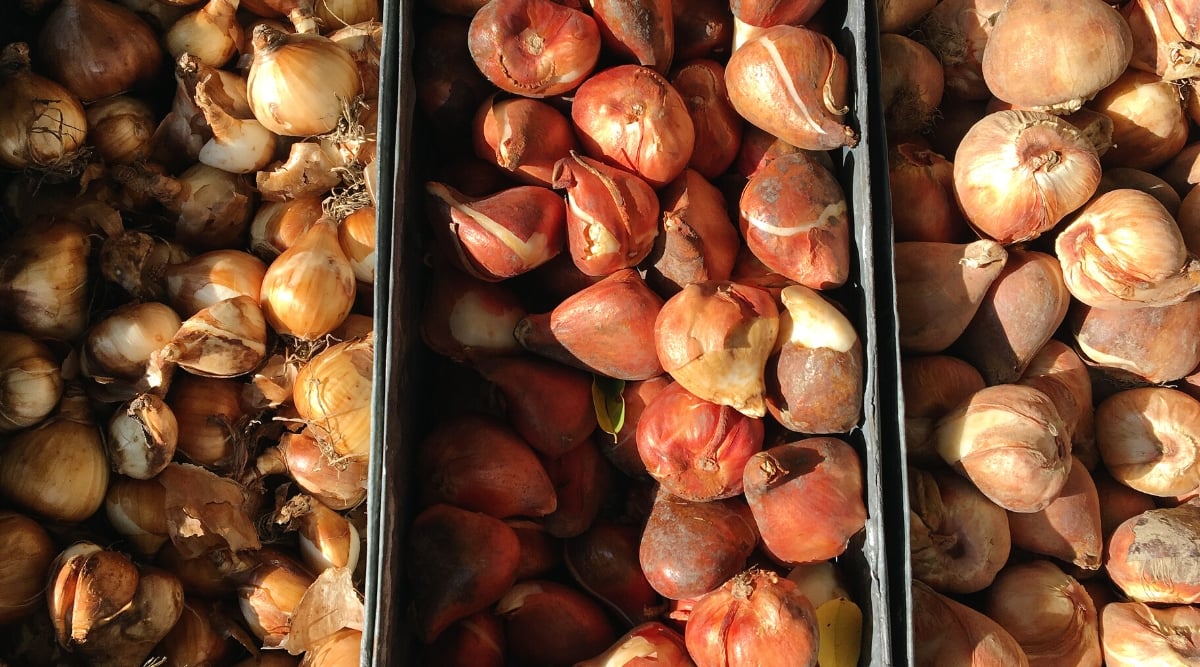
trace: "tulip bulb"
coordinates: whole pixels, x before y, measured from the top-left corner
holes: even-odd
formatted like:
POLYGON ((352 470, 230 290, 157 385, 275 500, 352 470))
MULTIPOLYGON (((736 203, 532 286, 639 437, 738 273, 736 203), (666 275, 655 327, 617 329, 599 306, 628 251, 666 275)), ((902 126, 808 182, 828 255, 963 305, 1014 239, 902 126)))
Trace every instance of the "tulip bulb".
POLYGON ((960 143, 953 160, 953 184, 958 202, 969 223, 983 236, 1007 244, 1034 239, 1051 229, 1067 215, 1087 202, 1099 185, 1101 174, 1100 163, 1095 149, 1073 125, 1044 112, 1005 110, 985 116, 972 126, 960 143))
POLYGON ((1070 444, 1063 422, 1050 398, 1038 390, 1022 385, 993 385, 978 391, 962 405, 939 421, 934 432, 938 450, 944 460, 972 482, 995 503, 1013 512, 1035 512, 1045 508, 1056 498, 1066 482, 1071 463, 1070 444))
POLYGON ((727 405, 750 417, 763 417, 766 413, 765 365, 775 345, 779 327, 779 313, 774 301, 765 290, 729 282, 708 282, 689 285, 665 303, 655 323, 655 346, 664 369, 681 385, 700 398, 722 405, 727 405))

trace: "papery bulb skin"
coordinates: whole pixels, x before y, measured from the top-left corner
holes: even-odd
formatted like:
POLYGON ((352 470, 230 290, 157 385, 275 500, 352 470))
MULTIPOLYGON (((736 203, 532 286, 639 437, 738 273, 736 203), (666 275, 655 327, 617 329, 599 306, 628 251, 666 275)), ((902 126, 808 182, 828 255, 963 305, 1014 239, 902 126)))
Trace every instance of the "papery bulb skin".
POLYGON ((504 396, 506 411, 514 427, 536 450, 548 457, 561 456, 582 443, 595 430, 597 423, 592 394, 592 378, 584 372, 552 361, 526 355, 503 357, 478 363, 479 372, 496 386, 504 396))
POLYGON ((745 466, 743 476, 746 498, 762 538, 764 549, 774 560, 791 565, 828 560, 839 556, 847 549, 850 539, 866 525, 867 514, 862 492, 862 466, 857 454, 850 445, 837 438, 821 437, 800 440, 769 448, 755 455, 745 466))
POLYGON ((973 664, 1002 665, 1014 667, 1030 667, 1029 659, 1019 643, 1003 626, 984 614, 932 589, 918 580, 912 583, 912 594, 914 614, 913 632, 916 643, 917 665, 966 665, 973 664))
POLYGON ((743 569, 759 541, 757 526, 744 499, 736 497, 713 501, 693 502, 660 491, 654 501, 639 546, 639 563, 650 585, 664 597, 675 600, 694 599, 716 589, 743 569))
POLYGON ((989 288, 977 312, 957 342, 963 358, 975 365, 990 384, 1015 382, 1033 358, 1051 338, 1066 318, 1070 302, 1070 295, 1063 280, 1061 267, 1055 256, 1042 252, 1013 248, 1003 269, 989 288))
POLYGON ((38 41, 39 60, 45 63, 45 70, 53 79, 60 82, 83 102, 90 102, 151 83, 166 63, 157 36, 149 25, 136 14, 122 5, 106 0, 63 0, 46 19, 41 28, 38 41))
POLYGON ((1002 572, 991 589, 984 610, 1007 630, 1026 652, 1031 667, 1046 667, 1069 664, 1081 667, 1099 667, 1103 663, 1100 642, 1097 609, 1090 596, 1079 581, 1048 560, 1037 560, 1026 563, 1012 564, 1002 572))
POLYGON ((729 279, 741 244, 735 227, 731 222, 722 193, 699 172, 689 168, 659 193, 662 206, 661 229, 653 248, 642 265, 646 270, 646 281, 659 293, 669 297, 690 283, 729 279))
POLYGON ((430 507, 419 513, 408 530, 405 578, 411 588, 409 610, 419 639, 428 645, 455 622, 484 610, 496 603, 514 584, 519 558, 520 543, 513 530, 502 521, 490 516, 443 504, 430 507))
POLYGON ((277 257, 268 267, 264 276, 260 300, 266 320, 275 332, 307 340, 313 340, 329 333, 345 320, 354 305, 355 280, 352 268, 337 239, 336 227, 331 219, 317 222, 298 239, 296 243, 277 257))
POLYGON ((1156 198, 1140 190, 1120 189, 1100 195, 1085 205, 1055 239, 1055 250, 1061 264, 1067 288, 1078 301, 1093 307, 1118 310, 1172 305, 1180 302, 1200 289, 1200 261, 1190 254, 1175 219, 1156 198))
POLYGON ((910 523, 910 555, 914 578, 939 592, 949 594, 967 594, 986 590, 1009 559, 1012 547, 1008 512, 992 502, 969 481, 944 470, 927 471, 910 467, 909 477, 910 523))
POLYGON ((1014 546, 1029 552, 1053 557, 1087 571, 1095 571, 1101 568, 1104 544, 1098 491, 1089 471, 1078 459, 1074 459, 1066 482, 1058 497, 1041 511, 1032 513, 1011 513, 1009 522, 1014 546))
POLYGON ((675 41, 674 14, 671 0, 598 0, 590 3, 593 16, 596 20, 604 47, 625 62, 631 61, 666 75, 674 59, 675 41))
POLYGON ((567 116, 546 102, 522 97, 501 99, 494 95, 487 99, 475 115, 473 127, 473 148, 478 157, 499 167, 514 178, 527 185, 552 186, 554 165, 573 151, 579 151, 579 144, 567 116))
POLYGON ((567 242, 572 260, 580 271, 590 276, 608 276, 620 270, 635 266, 648 256, 659 233, 660 202, 652 186, 636 174, 573 152, 556 164, 553 174, 553 187, 566 191, 567 205, 567 242))
POLYGON ((1066 482, 1071 465, 1069 435, 1051 399, 1036 389, 1022 385, 1004 384, 984 388, 938 422, 933 435, 942 458, 960 474, 969 479, 995 503, 1013 512, 1035 512, 1044 509, 1058 496, 1066 482))
POLYGON ((670 82, 683 99, 691 117, 695 138, 695 145, 701 146, 702 150, 693 150, 688 166, 713 181, 731 167, 741 147, 744 122, 729 102, 724 65, 712 59, 699 59, 683 63, 672 75, 670 82))
POLYGON ((0 139, 0 164, 17 169, 42 166, 51 166, 61 161, 71 159, 86 137, 88 124, 87 117, 78 97, 54 80, 35 74, 31 68, 29 45, 23 42, 15 42, 6 46, 0 54, 0 91, 3 104, 0 108, 0 116, 6 129, 0 139))
POLYGON ((342 118, 345 110, 362 91, 358 69, 348 51, 332 40, 315 34, 302 33, 288 35, 261 24, 253 30, 254 56, 247 79, 248 95, 255 118, 266 128, 278 135, 299 137, 320 135, 333 130, 342 118))
POLYGON ((1139 602, 1111 602, 1101 608, 1101 622, 1105 630, 1101 636, 1104 664, 1110 667, 1138 667, 1151 658, 1163 665, 1174 667, 1185 667, 1193 663, 1200 654, 1200 643, 1197 630, 1200 626, 1200 610, 1194 605, 1178 605, 1163 607, 1152 607, 1139 602))
POLYGON ((1101 402, 1096 410, 1097 444, 1104 467, 1114 479, 1135 490, 1157 497, 1181 496, 1200 490, 1200 435, 1195 432, 1200 426, 1200 402, 1181 391, 1163 386, 1129 388, 1113 394, 1101 402))
POLYGON ((1097 189, 1101 175, 1100 164, 1095 148, 1076 128, 1065 121, 1044 112, 1006 110, 988 115, 973 125, 963 138, 954 156, 953 181, 957 200, 971 226, 982 235, 1005 245, 1034 239, 1054 228, 1065 216, 1083 206, 1097 189))
POLYGON ((982 73, 989 89, 997 98, 1022 107, 1059 113, 1069 113, 1076 110, 1100 90, 1114 81, 1126 68, 1132 56, 1132 36, 1129 26, 1115 9, 1101 0, 1012 0, 996 15, 983 56, 982 73), (1039 54, 1036 58, 1029 57, 1030 43, 1038 44, 1039 54))
POLYGON ((687 286, 665 303, 654 326, 655 346, 663 368, 683 387, 700 398, 721 405, 727 405, 750 417, 763 417, 766 413, 765 366, 775 344, 779 329, 779 312, 772 297, 764 290, 732 282, 711 281, 687 286))
POLYGON ((1200 576, 1193 567, 1200 544, 1200 505, 1190 502, 1173 507, 1152 509, 1125 521, 1111 535, 1108 542, 1105 569, 1109 577, 1130 600, 1152 604, 1195 604, 1200 601, 1200 576))
POLYGON ((989 288, 1004 268, 1008 254, 1002 245, 992 240, 980 240, 967 244, 913 241, 895 243, 897 298, 899 318, 899 337, 901 349, 911 353, 938 353, 946 350, 960 337, 976 314, 989 288))
POLYGON ((62 222, 25 231, 8 239, 0 266, 0 309, 12 326, 33 337, 60 340, 74 340, 84 333, 88 325, 90 296, 89 281, 92 275, 88 260, 93 241, 88 231, 81 225, 69 222, 62 222))
POLYGON ((782 304, 777 351, 768 362, 766 373, 768 411, 784 427, 794 432, 813 434, 848 433, 861 419, 864 387, 864 358, 861 340, 852 323, 839 308, 816 291, 801 285, 784 287, 779 294, 782 304))

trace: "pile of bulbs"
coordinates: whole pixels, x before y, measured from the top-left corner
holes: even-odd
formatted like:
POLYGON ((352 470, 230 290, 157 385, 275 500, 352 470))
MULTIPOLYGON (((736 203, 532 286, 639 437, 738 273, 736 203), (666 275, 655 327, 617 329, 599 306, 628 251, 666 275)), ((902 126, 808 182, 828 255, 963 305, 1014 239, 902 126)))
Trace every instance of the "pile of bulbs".
POLYGON ((0 50, 0 223, 0 550, 0 662, 11 664, 135 664, 358 665, 363 622, 360 558, 367 486, 374 347, 372 306, 375 263, 374 138, 382 30, 378 0, 26 0, 16 40, 0 50))

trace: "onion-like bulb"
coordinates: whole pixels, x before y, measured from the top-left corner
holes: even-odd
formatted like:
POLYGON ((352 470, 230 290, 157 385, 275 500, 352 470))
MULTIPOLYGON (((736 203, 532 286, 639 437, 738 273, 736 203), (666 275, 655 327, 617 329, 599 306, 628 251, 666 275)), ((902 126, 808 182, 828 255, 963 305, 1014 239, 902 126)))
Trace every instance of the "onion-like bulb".
POLYGON ((106 448, 114 472, 139 480, 149 480, 163 470, 173 457, 177 446, 179 432, 178 423, 172 410, 161 398, 153 394, 141 394, 113 414, 108 424, 106 448))
POLYGON ((296 243, 277 257, 268 267, 262 285, 261 302, 267 321, 276 332, 307 340, 313 340, 329 333, 345 319, 353 307, 356 287, 353 270, 348 259, 338 243, 336 227, 331 219, 323 218, 297 239, 296 243))
MULTIPOLYGON (((319 27, 314 12, 314 7, 316 0, 243 0, 241 4, 242 8, 255 15, 269 19, 286 17, 292 24, 296 33, 316 33, 319 27)), ((257 24, 269 22, 260 20, 257 24)))
POLYGON ((1200 261, 1189 253, 1177 223, 1161 203, 1151 195, 1139 190, 1117 189, 1091 200, 1061 232, 1055 242, 1055 250, 1063 269, 1064 280, 1073 297, 1086 304, 1101 309, 1129 309, 1150 306, 1165 306, 1180 302, 1200 289, 1200 261))
POLYGON ((18 506, 51 520, 81 522, 96 512, 102 505, 109 480, 109 464, 104 451, 101 432, 88 413, 88 398, 79 390, 73 390, 62 402, 58 414, 35 428, 17 433, 0 452, 0 494, 18 506))
POLYGON ((247 625, 256 638, 270 645, 277 645, 288 634, 290 618, 301 598, 314 581, 314 577, 296 560, 278 551, 264 549, 255 555, 259 562, 248 574, 238 589, 239 606, 247 625))
POLYGON ((167 51, 176 59, 189 52, 206 64, 215 67, 221 67, 235 54, 244 38, 241 25, 237 19, 239 0, 209 0, 205 6, 182 17, 171 26, 164 36, 164 41, 167 51))
POLYGON ((258 256, 268 260, 273 259, 293 244, 297 238, 324 215, 321 199, 314 196, 308 196, 282 201, 269 201, 261 203, 250 224, 250 250, 258 256))
POLYGON ((78 337, 86 329, 89 304, 89 258, 91 242, 88 230, 76 223, 60 222, 46 226, 34 227, 8 240, 4 251, 0 253, 0 312, 7 317, 6 321, 33 337, 69 340, 78 337))
POLYGON ((261 24, 253 32, 254 55, 248 78, 248 95, 255 118, 268 129, 282 136, 307 136, 323 134, 334 129, 349 105, 362 91, 357 65, 346 49, 329 39, 315 34, 286 34, 261 24))
POLYGON ((244 413, 240 403, 241 383, 231 379, 202 377, 183 373, 173 382, 168 402, 175 415, 179 428, 177 451, 193 462, 214 469, 238 468, 243 460, 244 450, 241 435, 241 430, 244 413))
POLYGON ((154 30, 135 13, 108 0, 63 0, 46 19, 39 33, 38 48, 47 73, 86 103, 107 97, 153 81, 163 65, 163 53, 154 30))
POLYGON ((982 73, 989 89, 997 98, 1021 107, 1058 113, 1071 113, 1120 76, 1131 60, 1133 48, 1131 31, 1128 24, 1113 7, 1101 0, 1009 0, 996 17, 983 54, 982 73), (1038 49, 1038 57, 1030 57, 1030 48, 1038 49))
POLYGON ((287 161, 268 171, 260 171, 256 176, 258 191, 265 201, 279 201, 311 197, 322 197, 334 187, 342 183, 338 168, 345 166, 341 156, 331 145, 327 151, 324 142, 303 141, 292 144, 287 161))
MULTIPOLYGON (((362 83, 362 92, 365 99, 376 99, 379 88, 379 73, 382 44, 383 26, 377 19, 365 20, 362 22, 350 24, 328 34, 329 38, 344 47, 350 54, 357 65, 362 83)), ((376 0, 341 0, 343 1, 368 3, 374 5, 376 0)), ((317 0, 318 13, 323 4, 335 0, 317 0)), ((331 25, 342 25, 339 20, 331 25)))
POLYGON ((313 571, 319 573, 331 568, 349 568, 352 572, 357 566, 361 549, 361 540, 357 529, 347 518, 310 496, 298 495, 289 500, 278 513, 275 521, 299 532, 299 550, 302 561, 313 571))
POLYGON ((988 115, 973 125, 961 141, 953 160, 953 180, 956 197, 971 226, 983 235, 1004 244, 1034 239, 1052 228, 1068 214, 1086 203, 1099 185, 1101 170, 1096 150, 1078 130, 1063 120, 1042 112, 1006 110, 988 115))
POLYGON ((232 115, 232 110, 224 107, 209 95, 210 82, 220 87, 220 80, 208 75, 196 84, 195 98, 214 136, 199 151, 198 158, 201 163, 232 173, 241 174, 256 172, 266 166, 275 157, 276 135, 254 119, 242 119, 232 115))
POLYGON ((151 151, 151 142, 158 118, 144 101, 127 95, 117 95, 94 103, 86 109, 87 124, 90 129, 89 142, 106 162, 116 164, 127 164, 147 159, 151 151))
POLYGON ((145 556, 153 556, 168 541, 170 533, 166 511, 166 498, 164 486, 156 479, 140 479, 117 477, 112 480, 105 498, 105 512, 110 524, 116 532, 131 542, 136 552, 145 556))
POLYGON ((293 390, 293 402, 300 415, 309 426, 310 432, 322 444, 340 456, 366 457, 369 453, 371 442, 371 399, 373 378, 374 336, 370 334, 362 340, 351 340, 329 347, 311 359, 298 373, 293 390))
POLYGON ((221 301, 244 295, 258 301, 267 266, 255 256, 241 250, 223 249, 208 252, 186 261, 168 266, 163 273, 168 303, 183 317, 190 317, 196 313, 221 301))
MULTIPOLYGON (((89 329, 80 352, 81 369, 84 375, 103 383, 118 381, 138 385, 147 374, 152 355, 172 339, 181 327, 181 320, 169 306, 156 302, 133 302, 121 306, 110 315, 96 323, 89 329)), ((148 388, 160 386, 150 378, 148 388)))
POLYGON ((0 433, 18 430, 37 424, 55 409, 63 393, 63 380, 60 365, 49 349, 38 341, 24 334, 12 332, 0 331, 0 433))
POLYGON ((0 54, 0 164, 15 169, 51 166, 71 159, 86 137, 88 119, 78 98, 57 82, 31 72, 28 44, 18 42, 6 46, 0 54))
POLYGON ((179 578, 164 571, 135 565, 126 555, 82 541, 64 550, 51 565, 46 597, 54 632, 60 646, 83 656, 88 664, 104 667, 143 664, 155 646, 177 622, 182 612, 184 593, 179 578))
POLYGON ((368 206, 355 211, 344 218, 338 228, 338 237, 340 245, 350 261, 356 280, 367 285, 374 285, 376 262, 376 208, 368 206))
POLYGON ((284 434, 277 446, 267 449, 255 463, 255 474, 263 476, 278 474, 288 474, 304 492, 318 499, 332 509, 341 511, 353 508, 365 500, 367 489, 367 458, 330 457, 307 431, 284 434))
POLYGON ((58 553, 50 537, 37 521, 20 513, 5 510, 0 512, 0 551, 6 555, 0 562, 0 625, 5 625, 21 619, 33 613, 42 598, 42 592, 49 565, 58 553))
POLYGON ((314 5, 315 16, 322 22, 326 30, 333 30, 369 21, 378 21, 380 17, 380 3, 376 0, 315 0, 314 5))

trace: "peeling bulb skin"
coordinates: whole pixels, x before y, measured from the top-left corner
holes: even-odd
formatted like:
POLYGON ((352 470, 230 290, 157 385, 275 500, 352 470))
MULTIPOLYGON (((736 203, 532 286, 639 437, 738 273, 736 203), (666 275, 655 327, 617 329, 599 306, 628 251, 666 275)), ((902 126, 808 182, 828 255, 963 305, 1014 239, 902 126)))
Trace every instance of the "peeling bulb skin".
POLYGON ((845 60, 828 37, 803 27, 776 25, 757 34, 734 51, 726 68, 726 82, 731 103, 748 122, 802 149, 825 150, 857 144, 858 134, 841 122, 848 111, 845 102, 847 98, 848 70, 845 60))

